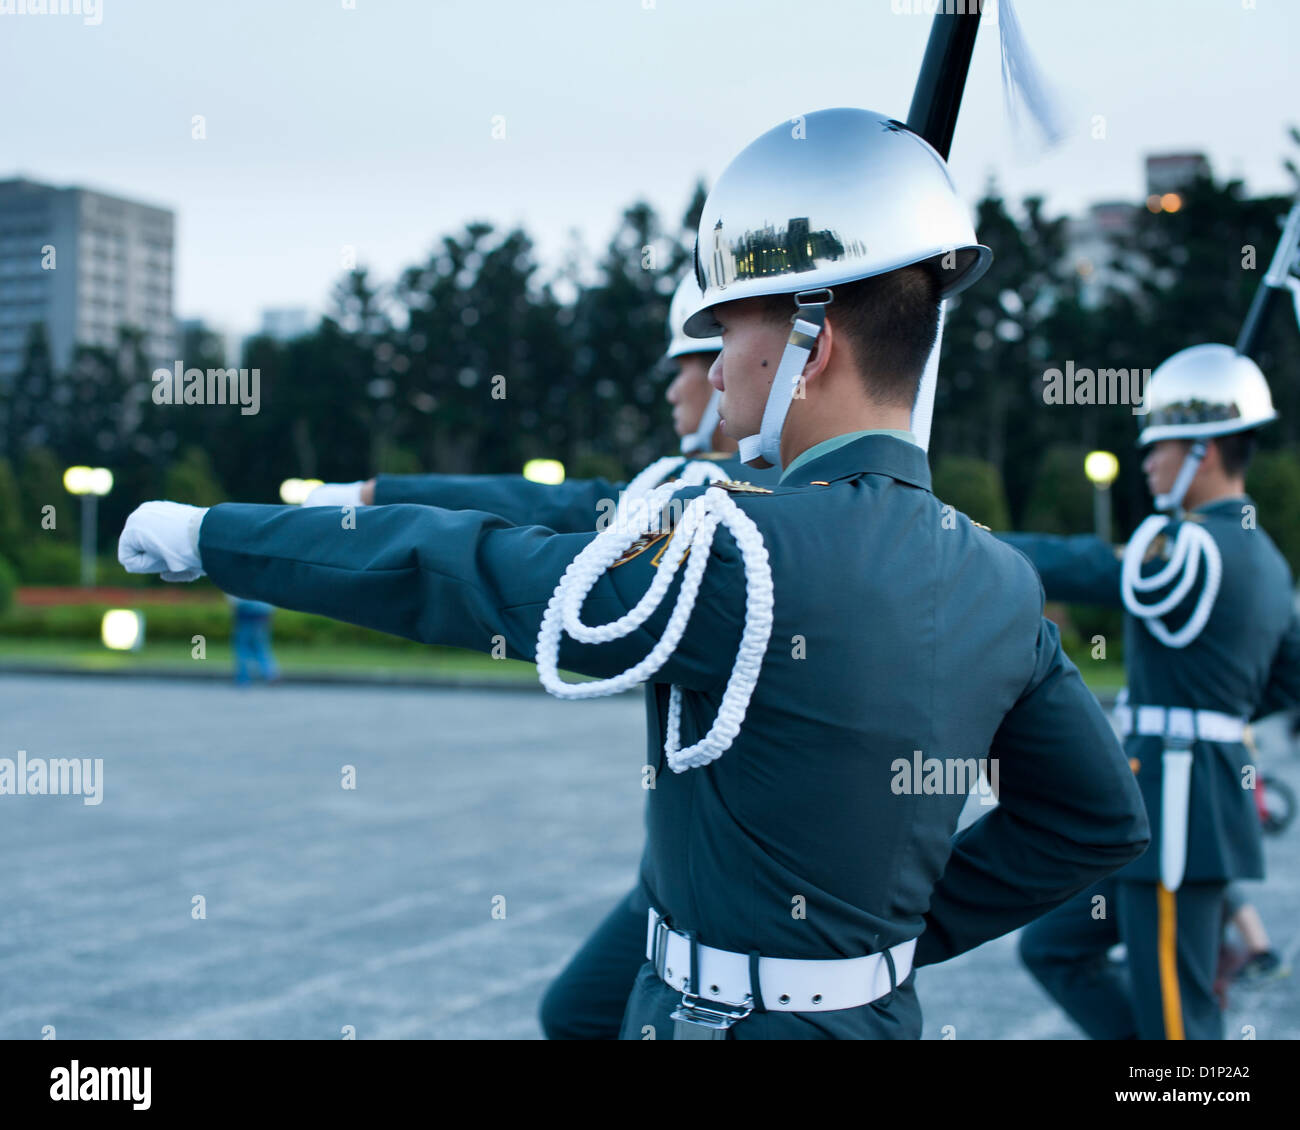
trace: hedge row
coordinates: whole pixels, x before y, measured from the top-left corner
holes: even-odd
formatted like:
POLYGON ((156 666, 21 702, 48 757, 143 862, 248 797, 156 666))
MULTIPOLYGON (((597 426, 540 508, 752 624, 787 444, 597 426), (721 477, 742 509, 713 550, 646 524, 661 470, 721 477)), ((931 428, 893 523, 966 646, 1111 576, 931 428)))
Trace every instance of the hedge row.
MULTIPOLYGON (((0 637, 33 639, 98 640, 103 613, 113 606, 102 604, 85 604, 42 607, 14 607, 0 619, 0 637)), ((230 606, 222 602, 150 606, 144 609, 146 641, 175 640, 190 642, 195 635, 203 635, 208 642, 228 642, 231 636, 232 614, 230 606)), ((277 643, 343 644, 418 649, 426 645, 319 616, 287 610, 277 610, 272 621, 273 638, 277 643)))

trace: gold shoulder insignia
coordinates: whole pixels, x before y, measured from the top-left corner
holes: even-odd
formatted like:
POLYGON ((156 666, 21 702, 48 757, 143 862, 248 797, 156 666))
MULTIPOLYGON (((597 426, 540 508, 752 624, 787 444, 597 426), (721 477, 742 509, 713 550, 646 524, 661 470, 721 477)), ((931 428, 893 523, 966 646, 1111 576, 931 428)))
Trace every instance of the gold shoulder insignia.
POLYGON ((1143 563, 1147 563, 1157 558, 1164 559, 1168 557, 1167 546, 1167 538, 1163 533, 1155 537, 1149 546, 1144 556, 1143 563))
MULTIPOLYGON (((623 554, 610 565, 611 569, 623 565, 643 553, 648 549, 671 536, 672 530, 646 533, 633 542, 623 554)), ((659 562, 655 561, 656 567, 659 562)))
POLYGON ((988 526, 973 520, 971 520, 973 525, 983 530, 991 532, 991 528, 988 526))
POLYGON ((708 484, 712 486, 717 486, 731 493, 745 493, 768 494, 774 493, 767 488, 756 486, 748 482, 727 480, 708 484))

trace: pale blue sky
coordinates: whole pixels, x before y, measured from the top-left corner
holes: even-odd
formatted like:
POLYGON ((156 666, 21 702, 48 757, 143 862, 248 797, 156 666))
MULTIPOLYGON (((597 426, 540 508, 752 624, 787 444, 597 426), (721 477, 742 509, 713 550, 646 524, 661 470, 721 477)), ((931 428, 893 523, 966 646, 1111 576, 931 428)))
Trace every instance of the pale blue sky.
MULTIPOLYGON (((0 175, 93 187, 170 207, 178 212, 178 314, 205 317, 232 330, 252 329, 263 306, 323 306, 346 243, 385 281, 471 217, 526 225, 548 261, 558 261, 575 227, 593 253, 604 247, 621 208, 642 196, 675 220, 697 175, 712 178, 752 137, 794 114, 834 105, 858 105, 904 117, 931 21, 903 0, 360 0, 349 10, 342 0, 102 0, 102 23, 90 27, 76 15, 0 15, 0 66, 7 104, 0 118, 0 175), (190 140, 194 114, 206 115, 207 139, 190 140), (493 115, 505 116, 505 140, 492 139, 493 115)), ((954 176, 972 201, 992 173, 1010 197, 1045 193, 1051 212, 1075 212, 1094 199, 1142 197, 1142 156, 1149 151, 1204 150, 1218 173, 1243 176, 1253 192, 1284 191, 1285 124, 1298 118, 1296 67, 1300 4, 1291 0, 1120 0, 1022 0, 1016 5, 1027 39, 1064 101, 1072 136, 1048 155, 1017 145, 1003 108, 995 27, 982 28, 952 155, 954 176), (1106 117, 1105 140, 1090 136, 1097 113, 1106 117)))

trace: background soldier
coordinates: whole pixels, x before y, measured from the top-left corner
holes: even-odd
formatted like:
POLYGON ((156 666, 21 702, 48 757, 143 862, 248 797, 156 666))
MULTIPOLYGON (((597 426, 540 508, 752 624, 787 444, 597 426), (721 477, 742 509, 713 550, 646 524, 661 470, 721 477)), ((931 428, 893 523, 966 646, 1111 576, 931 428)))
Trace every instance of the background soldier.
POLYGON ((1293 618, 1290 569, 1257 520, 1255 504, 1245 495, 1244 479, 1257 427, 1276 418, 1265 379, 1253 362, 1225 345, 1198 345, 1173 355, 1151 375, 1139 445, 1148 450, 1143 465, 1158 510, 1183 510, 1175 520, 1155 514, 1139 526, 1121 557, 1094 536, 998 535, 1027 554, 1038 570, 1050 599, 1125 606, 1125 659, 1128 684, 1116 713, 1153 828, 1153 847, 1116 876, 1033 924, 1022 935, 1019 952, 1030 971, 1088 1035, 1095 1038, 1222 1039, 1222 1014, 1213 992, 1225 887, 1230 879, 1264 877, 1251 754, 1244 741, 1247 721, 1300 701, 1300 628, 1293 618), (1108 949, 1121 940, 1126 946, 1129 978, 1106 957, 1108 949))
MULTIPOLYGON (((709 460, 720 479, 746 479, 761 485, 778 480, 775 470, 749 469, 735 459, 736 441, 721 431, 718 408, 722 395, 709 384, 709 369, 722 347, 718 337, 694 338, 685 335, 685 321, 700 303, 700 289, 693 274, 681 279, 669 307, 667 360, 676 370, 666 393, 683 454, 658 460, 630 484, 616 484, 604 479, 568 480, 561 484, 538 484, 518 475, 382 475, 363 483, 325 484, 308 497, 307 505, 415 503, 492 512, 514 522, 546 526, 559 532, 591 531, 611 501, 627 493, 643 493, 666 479, 682 475, 689 460, 709 460)), ((638 883, 602 920, 542 997, 540 1023, 548 1039, 616 1039, 633 982, 643 962, 649 896, 638 883)))
MULTIPOLYGON (((933 498, 924 449, 907 439, 918 385, 936 336, 942 300, 975 282, 989 262, 939 154, 902 124, 865 110, 815 112, 766 133, 733 160, 704 205, 698 248, 705 304, 686 324, 692 334, 722 332, 725 348, 710 377, 723 394, 721 416, 745 460, 783 468, 781 485, 769 490, 734 483, 680 489, 685 508, 674 530, 564 534, 477 512, 406 506, 369 507, 343 519, 326 508, 145 504, 129 518, 118 551, 127 569, 186 579, 206 570, 220 587, 427 641, 487 650, 498 633, 516 654, 536 655, 543 684, 566 697, 593 697, 651 679, 649 839, 641 878, 650 897, 648 952, 623 1015, 624 1038, 907 1038, 921 1035, 914 966, 945 959, 1026 923, 1137 856, 1149 839, 1139 793, 1108 723, 1041 614, 1042 592, 1025 560, 933 498), (1001 805, 952 840, 971 782, 945 788, 944 767, 989 753, 998 769, 1001 805), (604 679, 566 687, 559 666, 604 679), (899 780, 922 754, 939 769, 899 780)), ((648 515, 679 491, 671 482, 646 496, 648 515)))
POLYGON ((689 474, 717 479, 746 478, 761 484, 776 476, 747 471, 734 456, 737 444, 718 427, 718 395, 708 383, 708 368, 722 347, 719 338, 697 339, 684 335, 684 322, 699 301, 699 287, 692 275, 680 281, 671 303, 668 323, 669 345, 665 358, 676 370, 665 396, 672 408, 674 428, 681 440, 681 455, 663 457, 647 467, 629 483, 615 483, 602 478, 567 480, 560 484, 537 483, 518 475, 381 475, 364 482, 321 485, 307 499, 306 506, 379 505, 410 503, 489 511, 516 522, 543 525, 561 532, 587 532, 612 516, 613 502, 622 496, 639 495, 667 480, 689 474), (714 467, 689 469, 690 461, 710 462, 714 467))

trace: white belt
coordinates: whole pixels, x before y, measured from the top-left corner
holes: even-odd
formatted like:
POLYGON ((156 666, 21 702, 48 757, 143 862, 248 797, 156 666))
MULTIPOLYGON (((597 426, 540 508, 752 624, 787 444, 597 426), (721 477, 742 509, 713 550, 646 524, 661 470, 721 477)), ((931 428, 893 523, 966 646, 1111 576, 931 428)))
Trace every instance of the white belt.
MULTIPOLYGON (((758 957, 758 972, 764 1007, 767 1011, 816 1012, 855 1008, 887 995, 910 974, 917 939, 911 939, 883 952, 858 957, 835 959, 793 959, 758 957), (886 952, 892 958, 894 969, 892 985, 886 952)), ((693 996, 739 1007, 753 1004, 749 955, 696 944, 699 984, 689 986, 693 996)), ((653 962, 658 976, 673 988, 686 993, 691 972, 691 938, 669 927, 652 906, 648 919, 647 959, 653 962)))
POLYGON ((1242 718, 1220 712, 1179 707, 1145 706, 1131 707, 1121 702, 1114 708, 1114 717, 1123 737, 1133 733, 1167 737, 1189 741, 1200 740, 1224 742, 1238 742, 1243 740, 1246 723, 1242 718))

